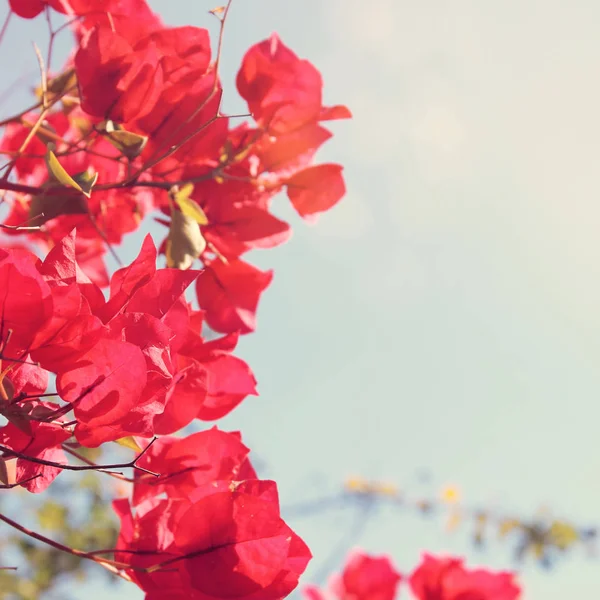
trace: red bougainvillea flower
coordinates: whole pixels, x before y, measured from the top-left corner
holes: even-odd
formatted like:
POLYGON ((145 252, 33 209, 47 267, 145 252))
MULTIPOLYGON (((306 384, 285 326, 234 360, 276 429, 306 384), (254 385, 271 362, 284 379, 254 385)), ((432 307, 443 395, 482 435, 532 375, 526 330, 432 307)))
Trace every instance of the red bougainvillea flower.
POLYGON ((237 85, 239 93, 248 103, 249 108, 260 128, 267 128, 271 134, 278 135, 290 132, 316 121, 351 117, 347 107, 339 106, 325 109, 322 105, 322 79, 318 70, 308 61, 299 59, 292 51, 283 44, 277 35, 273 34, 270 38, 250 48, 244 57, 241 68, 237 76, 237 85))
POLYGON ((246 333, 256 330, 256 310, 261 293, 266 289, 271 282, 273 275, 272 271, 264 272, 241 260, 235 260, 225 263, 220 260, 205 261, 205 269, 196 281, 196 291, 200 307, 206 311, 206 320, 209 326, 217 331, 226 333, 237 331, 246 333))
POLYGON ((259 157, 261 171, 275 173, 281 178, 294 173, 299 169, 309 165, 319 147, 332 137, 332 133, 318 123, 314 122, 292 132, 276 136, 270 135, 262 136, 252 151, 259 157))
POLYGON ((355 552, 349 558, 340 577, 334 579, 331 586, 332 590, 340 599, 351 597, 357 600, 391 600, 395 597, 397 586, 401 579, 401 575, 395 570, 389 557, 385 556, 373 556, 360 552, 355 552))
MULTIPOLYGON (((46 145, 37 135, 30 140, 26 150, 26 155, 15 159, 15 170, 21 181, 25 181, 38 170, 45 171, 43 157, 46 151, 46 145)), ((16 154, 32 130, 27 126, 23 126, 29 123, 33 125, 39 116, 32 113, 26 113, 22 118, 20 123, 9 123, 6 127, 0 146, 0 150, 16 154)), ((69 122, 67 116, 61 112, 56 112, 48 116, 44 123, 48 127, 52 129, 60 136, 64 135, 69 129, 69 122)), ((39 183, 33 180, 34 185, 39 183)))
POLYGON ((92 446, 131 435, 150 437, 156 433, 169 434, 185 426, 194 419, 215 420, 227 414, 247 396, 256 393, 256 381, 247 363, 232 355, 239 336, 237 332, 206 342, 201 335, 203 313, 190 310, 183 293, 199 274, 198 270, 156 269, 156 249, 150 236, 146 237, 139 255, 130 265, 116 271, 111 280, 108 301, 80 269, 76 261, 76 239, 74 231, 57 244, 35 271, 42 284, 49 285, 50 299, 54 301, 55 313, 28 343, 32 358, 56 374, 57 391, 64 401, 70 403, 76 417, 75 436, 82 445, 92 446))
MULTIPOLYGON (((111 119, 122 124, 136 120, 135 127, 150 137, 144 156, 149 158, 167 150, 190 136, 190 132, 202 129, 205 135, 207 125, 220 130, 220 139, 210 140, 213 155, 225 141, 227 130, 227 119, 221 119, 211 124, 217 113, 220 95, 214 73, 206 77, 210 62, 210 43, 207 30, 198 27, 158 28, 133 42, 124 34, 117 34, 112 27, 98 26, 84 35, 75 59, 83 110, 93 116, 111 119)), ((172 168, 170 163, 160 168, 172 168)))
POLYGON ((35 17, 38 15, 48 6, 60 12, 64 13, 68 12, 65 6, 67 4, 67 0, 9 0, 9 4, 12 11, 20 17, 30 19, 35 17))
POLYGON ((240 434, 236 432, 228 433, 221 431, 215 427, 209 430, 196 433, 183 438, 162 437, 155 441, 149 449, 136 464, 141 467, 160 474, 158 478, 138 470, 134 471, 135 481, 133 496, 133 503, 138 504, 150 497, 164 493, 171 498, 186 498, 199 486, 218 480, 232 480, 239 481, 249 479, 256 479, 256 474, 248 459, 249 449, 242 444, 240 434))
POLYGON ((63 399, 71 404, 78 422, 74 433, 81 444, 96 446, 104 442, 135 434, 145 436, 154 435, 153 418, 164 410, 167 392, 172 384, 173 367, 169 350, 177 332, 172 329, 170 311, 196 276, 197 272, 168 269, 156 270, 156 249, 148 235, 140 253, 131 265, 116 272, 111 280, 111 293, 108 301, 93 299, 93 317, 101 322, 99 328, 94 332, 95 344, 85 352, 80 353, 71 364, 57 371, 57 390, 63 399))
POLYGON ((372 556, 356 550, 349 557, 341 575, 332 578, 329 588, 329 593, 324 593, 318 588, 314 586, 306 586, 303 590, 304 595, 310 600, 325 600, 329 595, 341 600, 351 599, 356 600, 393 600, 396 595, 398 585, 402 577, 395 569, 389 557, 385 556, 372 556))
POLYGON ((252 151, 258 159, 260 173, 272 175, 261 180, 269 186, 287 186, 288 195, 294 207, 303 218, 327 210, 339 201, 346 191, 340 165, 330 164, 309 167, 316 150, 332 135, 318 123, 324 120, 350 118, 352 113, 344 106, 322 107, 322 81, 320 73, 310 62, 300 59, 274 34, 267 40, 252 47, 246 54, 237 77, 238 90, 246 100, 260 130, 268 132, 256 144, 252 151))
POLYGON ((127 573, 146 593, 148 599, 187 598, 194 600, 228 599, 277 600, 286 596, 297 586, 299 576, 305 569, 311 556, 306 544, 281 520, 276 485, 270 481, 249 480, 244 482, 219 481, 199 487, 186 499, 147 500, 138 506, 133 515, 127 499, 114 501, 113 506, 122 521, 117 547, 124 552, 115 552, 115 559, 138 568, 127 573), (150 567, 152 572, 146 573, 138 569, 150 567))
POLYGON ((326 211, 336 204, 345 195, 345 184, 341 174, 342 166, 335 164, 323 164, 309 167, 296 173, 285 181, 289 198, 297 212, 303 217, 326 211))
MULTIPOLYGON (((70 432, 56 423, 47 423, 36 421, 30 421, 30 435, 24 432, 12 423, 0 428, 0 445, 32 458, 31 462, 25 458, 17 458, 15 482, 25 481, 23 485, 29 492, 38 493, 44 491, 60 472, 61 468, 37 463, 35 458, 60 464, 67 464, 67 460, 64 452, 61 447, 62 443, 70 437, 70 432)), ((41 416, 40 411, 46 411, 45 414, 59 407, 50 403, 38 403, 34 409, 41 416)))
POLYGON ((23 351, 27 353, 36 334, 51 317, 53 310, 53 303, 50 288, 41 275, 38 270, 39 259, 29 251, 17 249, 7 250, 0 249, 0 341, 3 345, 3 357, 10 356, 17 359, 21 358, 18 354, 23 351))
POLYGON ((74 13, 85 17, 74 22, 72 26, 79 42, 91 30, 97 27, 104 27, 116 33, 133 45, 153 32, 163 27, 160 17, 151 10, 147 4, 146 0, 69 0, 74 13))
POLYGON ((421 564, 410 577, 409 583, 413 593, 418 600, 518 600, 520 593, 520 587, 515 583, 513 574, 508 572, 493 572, 483 569, 470 570, 463 567, 463 559, 451 558, 438 558, 425 553, 421 564))
MULTIPOLYGON (((57 244, 75 228, 77 228, 76 249, 78 263, 98 285, 106 285, 108 278, 102 258, 106 251, 106 243, 119 244, 124 234, 138 229, 141 219, 155 207, 155 194, 148 188, 139 187, 130 189, 94 190, 88 199, 83 194, 69 193, 63 195, 55 188, 51 195, 20 195, 12 204, 12 209, 5 221, 6 225, 15 226, 30 222, 41 225, 40 230, 30 233, 30 237, 41 243, 46 250, 57 244)), ((90 152, 71 152, 60 156, 60 164, 69 175, 75 176, 84 172, 97 175, 99 181, 114 182, 127 178, 128 166, 120 157, 119 151, 104 137, 96 136, 90 142, 88 148, 90 152)), ((30 143, 31 157, 22 157, 16 161, 16 169, 23 174, 28 185, 43 186, 47 184, 49 176, 44 159, 45 144, 35 136, 30 143)), ((60 120, 49 118, 49 125, 57 131, 62 131, 66 142, 59 142, 56 152, 60 154, 68 149, 68 144, 81 135, 81 130, 72 123, 67 131, 59 128, 60 120)), ((2 143, 8 149, 19 149, 21 136, 28 134, 29 128, 17 128, 4 136, 2 143)), ((87 123, 87 116, 77 108, 69 114, 74 121, 87 123)), ((19 231, 12 231, 12 235, 18 235, 19 231)))
POLYGON ((167 434, 172 433, 184 427, 196 418, 205 421, 211 421, 221 418, 230 412, 248 395, 257 395, 255 378, 247 363, 231 354, 236 347, 239 336, 237 332, 207 342, 200 336, 204 313, 190 312, 190 325, 187 331, 185 341, 174 357, 175 372, 172 386, 167 395, 167 402, 163 412, 154 418, 154 433, 167 434))
POLYGON ((211 49, 208 31, 199 27, 186 26, 173 28, 163 28, 143 39, 135 46, 135 52, 143 52, 155 47, 161 56, 160 63, 164 80, 158 100, 147 114, 136 122, 136 127, 150 138, 142 156, 143 161, 153 160, 185 142, 185 147, 157 165, 155 173, 176 173, 183 163, 204 158, 215 161, 227 137, 228 119, 224 118, 215 119, 220 106, 221 88, 214 71, 210 70, 211 49), (191 139, 195 133, 201 134, 191 139))
POLYGON ((109 14, 114 18, 122 15, 123 11, 128 9, 129 14, 133 14, 132 9, 137 8, 142 15, 145 11, 143 9, 146 5, 145 0, 9 0, 9 5, 14 13, 23 18, 33 18, 40 14, 47 6, 64 14, 76 16, 84 16, 96 13, 103 13, 105 17, 109 14))
POLYGON ((163 79, 163 71, 160 62, 160 53, 152 43, 138 51, 123 37, 106 27, 98 27, 85 34, 74 60, 83 111, 93 116, 110 119, 120 123, 142 117, 152 111, 162 91, 163 79))

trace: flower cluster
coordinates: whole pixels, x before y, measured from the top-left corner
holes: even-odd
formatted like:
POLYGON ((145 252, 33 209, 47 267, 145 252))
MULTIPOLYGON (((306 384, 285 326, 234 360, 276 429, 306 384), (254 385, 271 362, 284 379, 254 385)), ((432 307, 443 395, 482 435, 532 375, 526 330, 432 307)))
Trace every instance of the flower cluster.
POLYGON ((402 581, 406 582, 416 600, 518 600, 520 593, 520 589, 510 572, 494 572, 484 569, 466 569, 461 559, 436 557, 425 553, 420 564, 406 579, 396 570, 388 556, 373 556, 360 552, 354 552, 349 558, 341 575, 332 578, 329 587, 325 592, 314 586, 305 586, 304 596, 309 600, 342 600, 351 598, 355 600, 395 600, 402 581))
POLYGON ((255 329, 255 312, 261 292, 270 284, 272 273, 259 271, 241 257, 252 248, 271 248, 289 239, 291 227, 269 211, 275 196, 284 190, 300 216, 311 217, 332 207, 345 193, 340 164, 312 164, 315 152, 332 135, 321 122, 351 117, 346 106, 323 107, 321 75, 310 62, 300 59, 275 35, 251 48, 245 55, 237 78, 238 91, 247 103, 254 121, 233 126, 233 119, 220 114, 221 85, 207 30, 194 26, 166 27, 142 0, 98 2, 63 0, 10 1, 14 11, 24 17, 36 16, 47 5, 71 14, 78 47, 60 73, 39 90, 40 106, 53 105, 41 115, 29 111, 9 121, 0 149, 13 158, 10 168, 27 191, 15 191, 5 225, 17 228, 25 223, 41 226, 28 236, 48 249, 77 227, 77 258, 82 269, 99 285, 109 284, 102 258, 108 244, 119 244, 151 211, 161 211, 169 231, 161 247, 170 267, 187 269, 200 257, 205 269, 196 284, 197 298, 211 328, 222 333, 247 333, 255 329))
POLYGON ((210 429, 182 437, 172 436, 195 420, 216 421, 230 412, 247 396, 256 394, 256 382, 250 367, 234 353, 239 336, 255 330, 258 300, 273 278, 244 259, 248 250, 275 247, 290 238, 290 226, 272 213, 274 197, 284 191, 298 214, 307 219, 336 205, 345 192, 340 164, 313 164, 314 154, 332 135, 321 123, 351 117, 346 106, 323 106, 321 74, 311 63, 298 57, 275 35, 247 50, 235 82, 252 118, 244 121, 221 114, 220 47, 225 19, 232 2, 212 13, 221 20, 217 54, 213 56, 208 30, 196 26, 169 27, 141 0, 9 0, 11 11, 24 20, 46 15, 65 19, 76 46, 59 72, 43 72, 35 106, 5 120, 0 151, 6 158, 0 179, 0 200, 7 208, 1 228, 13 241, 0 248, 0 412, 6 423, 0 430, 0 479, 5 489, 19 485, 34 493, 43 492, 64 469, 77 467, 68 461, 78 447, 97 447, 113 441, 138 450, 130 497, 113 502, 122 525, 113 560, 88 556, 143 588, 148 599, 218 598, 279 599, 293 591, 311 556, 306 544, 281 520, 276 484, 257 478, 239 434, 210 429), (158 248, 148 235, 132 263, 109 275, 104 257, 151 213, 168 228, 158 248), (196 302, 189 303, 185 291, 193 285, 196 302), (166 268, 156 268, 160 255, 165 255, 166 268))

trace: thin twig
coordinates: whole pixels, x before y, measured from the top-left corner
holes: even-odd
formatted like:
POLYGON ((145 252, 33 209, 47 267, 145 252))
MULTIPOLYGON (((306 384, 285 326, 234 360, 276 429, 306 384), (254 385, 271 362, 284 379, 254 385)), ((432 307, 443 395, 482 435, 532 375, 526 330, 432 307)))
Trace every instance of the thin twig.
POLYGON ((8 28, 13 12, 14 11, 10 10, 9 11, 5 19, 1 29, 0 32, 0 44, 1 44, 4 38, 4 36, 8 28))
POLYGON ((120 570, 124 569, 132 568, 131 566, 124 563, 101 558, 87 552, 72 548, 58 542, 31 530, 16 522, 0 512, 0 520, 28 536, 54 548, 63 552, 79 557, 79 558, 92 560, 118 576, 130 579, 127 575, 120 570))
POLYGON ((0 451, 4 453, 8 458, 15 457, 37 464, 58 468, 63 470, 78 471, 83 471, 98 470, 107 471, 111 469, 134 468, 157 478, 161 475, 151 471, 143 467, 139 467, 136 463, 145 453, 151 446, 157 438, 155 437, 140 453, 136 458, 125 463, 117 463, 105 465, 85 464, 87 465, 72 465, 59 463, 40 458, 32 457, 0 444, 0 451))
MULTIPOLYGON (((101 467, 96 464, 65 444, 64 443, 62 447, 64 451, 85 463, 96 468, 101 469, 101 467)), ((108 471, 101 471, 119 480, 131 483, 135 481, 133 478, 129 478, 119 473, 108 471)))
POLYGON ((37 474, 33 476, 23 480, 10 484, 4 484, 0 485, 0 489, 11 489, 25 484, 41 476, 41 474, 37 474))

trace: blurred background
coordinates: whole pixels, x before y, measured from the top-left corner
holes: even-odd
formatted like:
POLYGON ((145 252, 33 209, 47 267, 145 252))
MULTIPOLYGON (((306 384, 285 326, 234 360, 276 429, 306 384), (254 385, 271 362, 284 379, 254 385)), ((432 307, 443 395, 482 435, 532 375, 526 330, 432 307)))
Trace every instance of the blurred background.
MULTIPOLYGON (((242 432, 244 441, 252 450, 261 476, 278 481, 284 516, 308 543, 315 557, 303 581, 323 583, 353 545, 392 556, 400 572, 413 570, 423 550, 467 556, 469 564, 519 570, 526 599, 600 598, 600 562, 577 543, 549 570, 532 556, 515 562, 515 544, 497 540, 498 528, 491 526, 478 550, 473 543, 473 515, 480 509, 524 519, 563 519, 589 532, 600 519, 598 427, 600 378, 600 183, 597 164, 600 158, 600 78, 599 3, 592 0, 478 2, 474 0, 370 0, 235 0, 227 23, 222 68, 225 113, 245 112, 233 85, 245 49, 275 31, 300 56, 313 62, 323 73, 326 104, 347 104, 355 119, 331 124, 334 134, 317 159, 344 164, 348 195, 313 226, 298 219, 283 196, 274 211, 294 224, 294 238, 283 247, 249 255, 252 263, 276 272, 259 308, 257 331, 243 339, 238 351, 257 374, 260 397, 247 399, 218 427, 242 432), (343 489, 366 491, 360 480, 386 482, 384 493, 339 496, 343 489), (430 515, 419 498, 443 507, 430 515), (466 515, 455 508, 462 502, 476 510, 466 515), (400 491, 414 500, 400 504, 400 491)), ((45 21, 13 23, 0 54, 4 82, 37 80, 37 65, 31 42, 44 39, 45 21)), ((44 598, 142 598, 141 592, 126 584, 113 586, 92 566, 87 581, 64 580, 44 598)), ((213 0, 155 0, 150 3, 170 25, 193 24, 217 31, 213 0)), ((125 263, 132 260, 148 227, 161 240, 165 230, 149 223, 117 250, 125 263)), ((2 102, 2 115, 22 106, 30 88, 20 82, 2 102)))

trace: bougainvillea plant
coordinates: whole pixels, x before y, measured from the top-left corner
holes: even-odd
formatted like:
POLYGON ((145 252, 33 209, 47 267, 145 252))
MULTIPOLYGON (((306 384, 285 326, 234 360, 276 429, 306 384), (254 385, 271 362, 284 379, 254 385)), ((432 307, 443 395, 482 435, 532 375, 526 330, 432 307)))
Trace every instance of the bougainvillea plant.
MULTIPOLYGON (((175 435, 196 420, 214 423, 257 390, 251 367, 234 354, 238 338, 255 330, 258 302, 274 276, 245 261, 248 250, 278 246, 290 237, 290 225, 270 212, 275 197, 284 191, 299 216, 309 219, 333 207, 346 193, 340 164, 314 164, 315 153, 332 135, 322 122, 351 117, 346 106, 323 106, 321 74, 311 63, 299 57, 274 35, 248 49, 236 77, 237 90, 248 107, 247 115, 227 116, 221 111, 222 91, 219 68, 224 28, 231 2, 210 12, 220 23, 212 48, 208 30, 197 26, 169 27, 141 0, 8 0, 10 24, 17 27, 25 19, 47 19, 51 39, 46 53, 36 48, 41 77, 33 99, 24 110, 2 120, 0 198, 3 210, 0 274, 0 489, 43 493, 63 471, 101 471, 127 482, 129 495, 113 501, 121 529, 113 549, 88 552, 64 545, 30 530, 3 513, 0 519, 23 533, 60 550, 94 562, 142 589, 148 600, 231 598, 277 600, 291 593, 312 556, 307 545, 281 518, 276 483, 258 478, 239 433, 222 431, 215 426, 187 436, 175 435), (148 214, 166 227, 162 241, 147 236, 132 263, 109 274, 104 258, 130 233, 138 229, 148 214), (136 452, 134 459, 123 464, 97 464, 87 458, 84 450, 116 443, 136 452), (66 62, 55 72, 50 61, 55 37, 71 32, 74 46, 66 62), (114 471, 132 467, 131 479, 114 471), (184 294, 191 286, 195 292, 194 303, 184 294)), ((359 556, 346 570, 335 594, 389 600, 399 577, 387 562, 359 556)), ((427 591, 432 577, 440 589, 462 569, 459 563, 441 567, 429 558, 410 580, 419 598, 457 600, 459 596, 427 591)))

